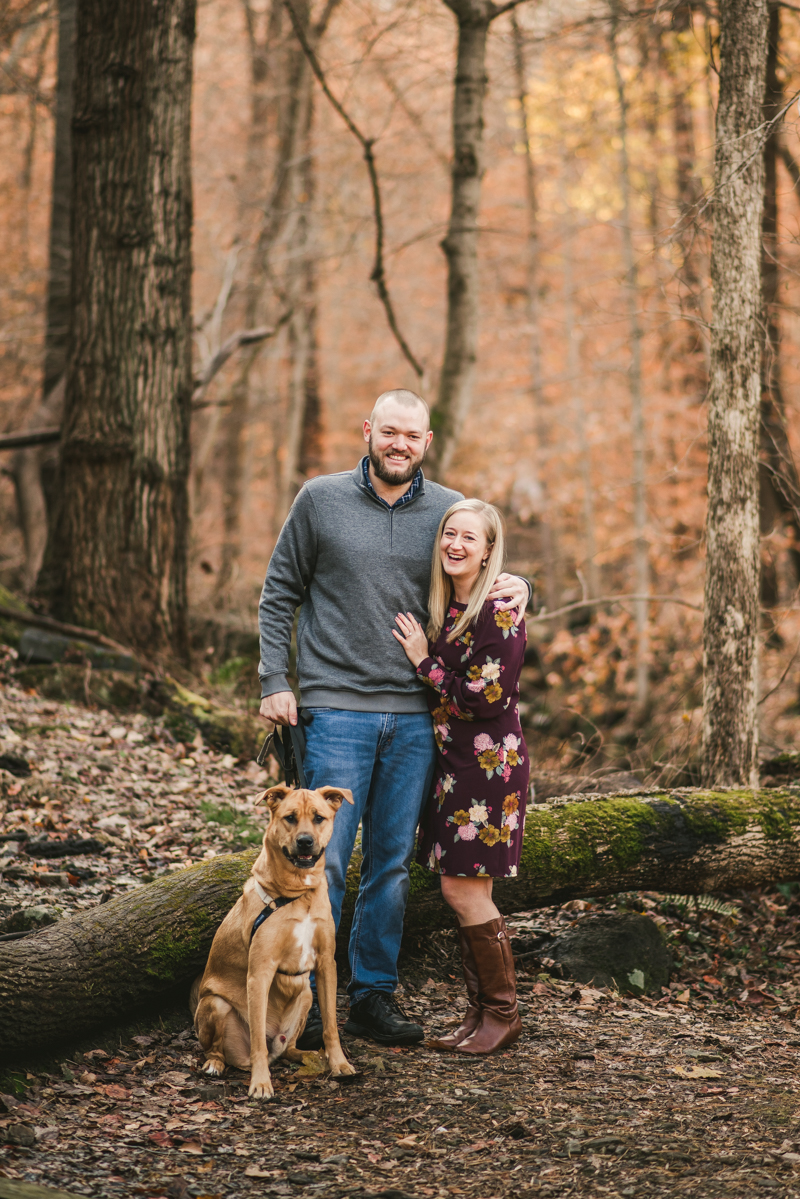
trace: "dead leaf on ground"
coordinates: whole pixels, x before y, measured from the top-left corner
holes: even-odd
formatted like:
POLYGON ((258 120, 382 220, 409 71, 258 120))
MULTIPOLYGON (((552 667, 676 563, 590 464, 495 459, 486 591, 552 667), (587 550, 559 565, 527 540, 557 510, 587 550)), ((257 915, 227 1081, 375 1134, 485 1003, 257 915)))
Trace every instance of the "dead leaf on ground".
POLYGON ((688 1069, 678 1066, 672 1068, 672 1073, 688 1079, 715 1079, 723 1077, 722 1072, 707 1067, 695 1065, 688 1069))

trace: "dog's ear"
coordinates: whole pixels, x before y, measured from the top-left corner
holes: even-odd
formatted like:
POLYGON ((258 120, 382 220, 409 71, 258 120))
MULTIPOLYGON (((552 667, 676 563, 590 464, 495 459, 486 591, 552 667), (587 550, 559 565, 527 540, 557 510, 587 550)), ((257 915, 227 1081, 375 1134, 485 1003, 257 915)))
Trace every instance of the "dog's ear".
POLYGON ((350 790, 331 786, 325 786, 318 789, 318 793, 323 796, 327 803, 337 811, 341 806, 344 801, 354 804, 352 793, 350 790))
POLYGON ((256 805, 263 803, 265 802, 272 812, 292 789, 288 786, 284 784, 278 784, 264 791, 255 801, 256 805))

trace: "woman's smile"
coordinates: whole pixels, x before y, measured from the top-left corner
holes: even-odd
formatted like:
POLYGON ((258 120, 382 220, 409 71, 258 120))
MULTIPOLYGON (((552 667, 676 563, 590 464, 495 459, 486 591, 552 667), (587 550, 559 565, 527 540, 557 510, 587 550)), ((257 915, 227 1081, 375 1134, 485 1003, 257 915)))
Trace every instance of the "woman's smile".
POLYGON ((440 540, 440 555, 444 571, 453 580, 457 602, 467 602, 472 585, 479 575, 489 547, 483 522, 479 514, 466 510, 459 510, 447 521, 440 540))

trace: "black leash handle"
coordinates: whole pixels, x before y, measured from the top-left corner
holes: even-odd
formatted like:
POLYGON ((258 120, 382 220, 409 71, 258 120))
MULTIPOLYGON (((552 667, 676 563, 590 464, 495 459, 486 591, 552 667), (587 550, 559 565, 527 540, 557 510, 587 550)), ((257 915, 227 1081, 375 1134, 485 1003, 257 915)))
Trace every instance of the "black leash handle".
POLYGON ((279 762, 287 785, 297 788, 306 788, 306 782, 303 766, 303 760, 305 749, 305 738, 299 723, 297 726, 282 726, 276 725, 272 733, 268 734, 256 759, 257 764, 263 768, 270 754, 274 755, 279 762))

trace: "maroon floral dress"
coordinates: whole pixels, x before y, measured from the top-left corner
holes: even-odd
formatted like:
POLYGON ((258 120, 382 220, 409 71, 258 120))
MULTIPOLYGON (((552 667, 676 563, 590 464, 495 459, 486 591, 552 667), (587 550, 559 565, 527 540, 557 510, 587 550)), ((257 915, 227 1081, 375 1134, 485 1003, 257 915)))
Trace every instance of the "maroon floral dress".
POLYGON ((436 873, 463 876, 515 877, 519 864, 529 779, 528 756, 519 720, 519 680, 526 640, 526 625, 515 626, 513 611, 499 611, 495 603, 487 602, 472 628, 448 645, 446 638, 466 606, 451 601, 444 627, 430 653, 417 667, 418 677, 432 689, 428 699, 436 732, 437 758, 434 789, 421 820, 417 861, 436 873))

